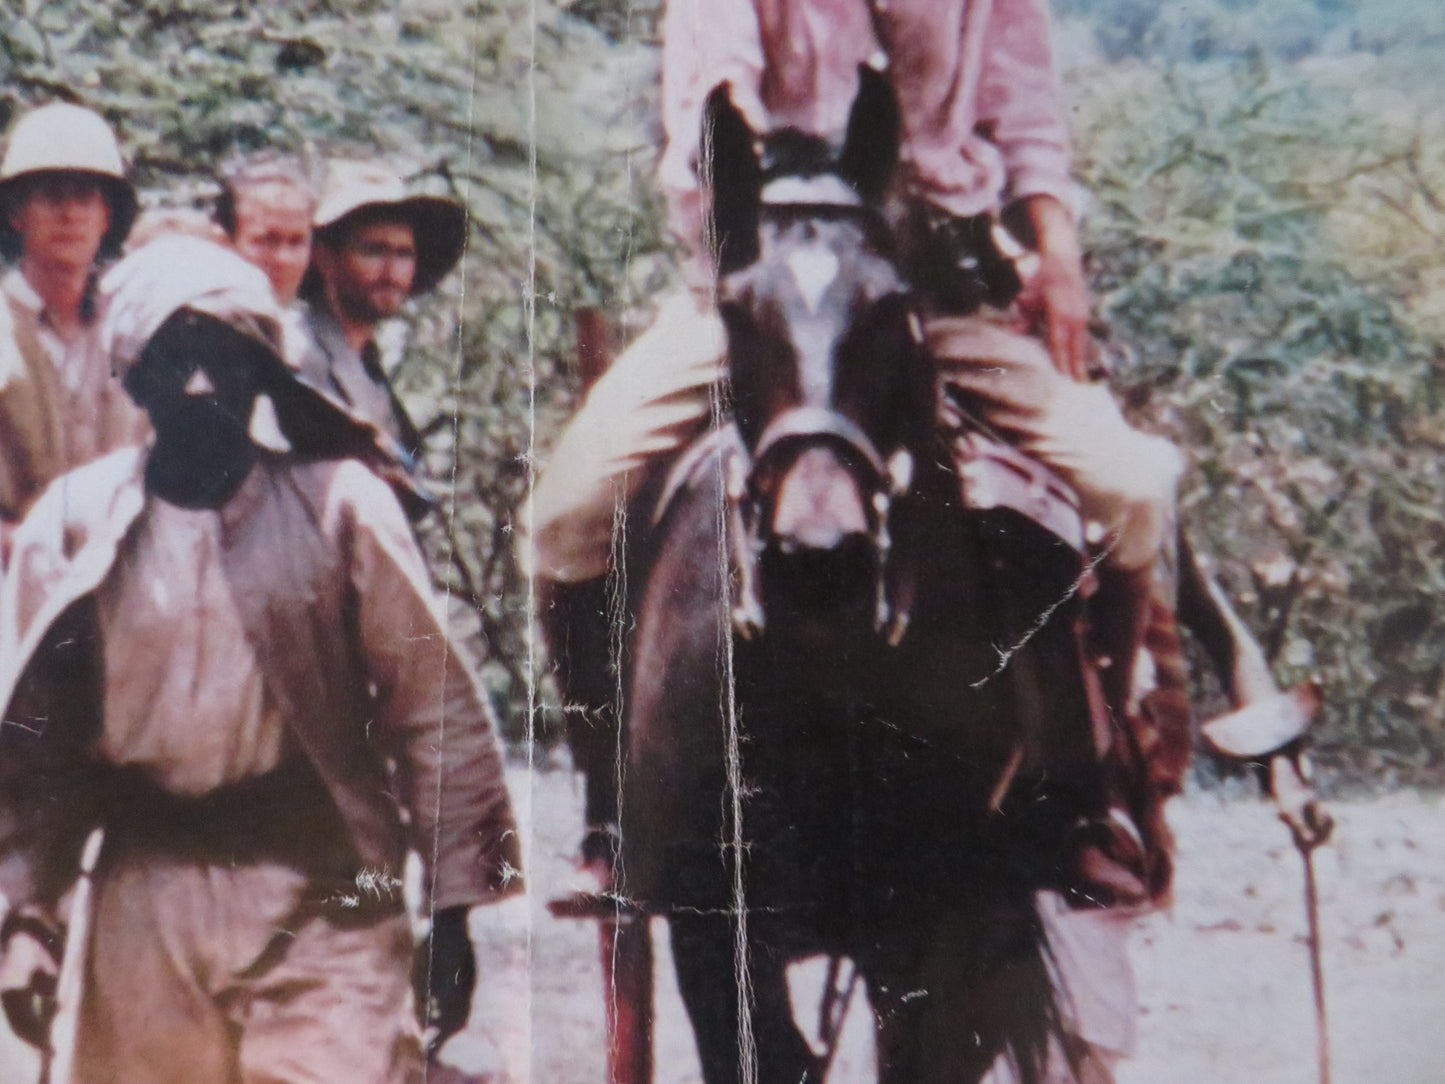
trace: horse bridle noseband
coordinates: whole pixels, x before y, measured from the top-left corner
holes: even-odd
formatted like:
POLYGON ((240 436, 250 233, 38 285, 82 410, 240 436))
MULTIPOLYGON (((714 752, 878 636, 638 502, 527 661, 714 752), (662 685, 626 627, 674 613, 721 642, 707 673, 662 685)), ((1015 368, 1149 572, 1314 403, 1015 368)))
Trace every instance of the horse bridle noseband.
POLYGON ((825 407, 804 406, 788 409, 769 422, 751 450, 740 444, 734 446, 726 464, 727 496, 730 504, 738 585, 733 610, 734 629, 745 639, 763 631, 767 622, 758 587, 757 566, 768 544, 762 533, 767 501, 756 485, 757 467, 791 444, 823 438, 840 446, 865 468, 863 481, 871 496, 869 540, 878 556, 874 631, 885 632, 891 642, 896 642, 907 622, 907 613, 892 606, 888 589, 889 556, 893 545, 887 524, 893 501, 910 491, 913 479, 913 455, 901 446, 886 459, 863 428, 841 413, 825 407))

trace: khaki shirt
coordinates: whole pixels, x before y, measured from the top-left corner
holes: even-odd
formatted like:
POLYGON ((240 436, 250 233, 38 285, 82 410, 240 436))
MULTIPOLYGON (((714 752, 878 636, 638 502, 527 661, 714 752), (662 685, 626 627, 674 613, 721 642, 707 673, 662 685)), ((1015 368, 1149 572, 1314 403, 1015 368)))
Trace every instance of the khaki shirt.
POLYGON ((224 567, 228 527, 240 523, 261 496, 258 471, 222 511, 190 510, 153 500, 122 549, 112 573, 95 594, 104 663, 105 695, 99 753, 108 763, 144 766, 155 783, 173 794, 195 796, 279 767, 287 734, 284 720, 269 690, 224 567))
MULTIPOLYGON (((300 356, 292 359, 304 381, 330 398, 358 420, 389 436, 413 459, 420 454, 420 437, 382 368, 380 351, 375 341, 368 341, 360 352, 352 347, 335 317, 320 302, 306 305, 303 321, 307 341, 300 356)), ((287 349, 291 350, 296 339, 294 328, 287 328, 287 349)))
POLYGON ((0 521, 19 519, 44 486, 62 474, 121 447, 144 442, 149 432, 149 422, 113 375, 110 359, 104 355, 96 330, 99 320, 92 320, 80 337, 66 344, 52 329, 42 301, 19 271, 13 269, 0 278, 0 521))

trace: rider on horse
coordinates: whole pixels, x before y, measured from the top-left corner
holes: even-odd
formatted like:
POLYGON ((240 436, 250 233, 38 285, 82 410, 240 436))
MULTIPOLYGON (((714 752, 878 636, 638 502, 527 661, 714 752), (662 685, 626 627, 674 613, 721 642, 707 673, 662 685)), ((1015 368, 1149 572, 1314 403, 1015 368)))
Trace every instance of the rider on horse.
MULTIPOLYGON (((1171 444, 1130 427, 1099 376, 1086 329, 1089 308, 1069 174, 1069 147, 1043 0, 670 0, 664 25, 663 117, 669 141, 660 170, 672 227, 687 247, 686 288, 661 302, 654 323, 593 386, 534 489, 528 558, 545 585, 554 650, 562 657, 564 694, 593 711, 614 701, 616 646, 609 632, 590 646, 566 615, 613 609, 603 576, 617 567, 628 511, 665 462, 713 424, 727 344, 712 292, 718 275, 704 235, 710 166, 697 152, 707 96, 722 82, 756 133, 788 127, 839 142, 857 91, 859 64, 883 67, 900 104, 904 147, 896 214, 922 320, 922 334, 944 381, 941 424, 974 426, 1005 438, 1066 480, 1078 495, 1097 552, 1094 655, 1110 661, 1101 675, 1115 712, 1137 717, 1139 706, 1133 664, 1147 633, 1161 696, 1153 708, 1183 710, 1183 672, 1172 616, 1151 601, 1172 609, 1173 584, 1157 583, 1158 556, 1172 549, 1179 456, 1171 444), (1028 256, 1000 230, 1005 221, 1034 251, 1028 256)), ((1124 913, 1067 910, 1056 898, 1039 904, 1077 1018, 1067 1023, 1074 1062, 1089 1061, 1098 1080, 1133 1042, 1124 913)), ((1141 901, 1166 889, 1168 866, 1153 807, 1131 824, 1127 815, 1077 854, 1077 886, 1103 902, 1141 901), (1136 832, 1157 850, 1129 853, 1136 832)), ((583 855, 605 868, 613 847, 608 824, 616 815, 616 737, 591 714, 568 713, 569 737, 588 780, 589 835, 583 855)), ((1188 726, 1136 723, 1132 786, 1166 795, 1178 789, 1189 748, 1188 726)), ((1252 682, 1248 635, 1236 622, 1212 640, 1232 695, 1246 703, 1275 693, 1261 656, 1252 682)), ((1219 625, 1228 607, 1216 593, 1208 616, 1219 625)), ((1199 571, 1185 560, 1185 584, 1198 587, 1199 571)))
MULTIPOLYGON (((756 132, 786 125, 837 140, 856 94, 859 64, 883 58, 901 107, 904 142, 901 192, 923 309, 925 339, 952 394, 943 409, 954 416, 957 405, 1054 471, 1075 488, 1101 554, 1098 566, 1119 642, 1099 646, 1115 662, 1108 684, 1118 701, 1126 697, 1158 554, 1174 533, 1174 495, 1182 460, 1170 443, 1129 426, 1105 384, 1095 381, 1086 326, 1089 308, 1069 176, 1069 147, 1044 1, 830 0, 671 0, 664 25, 663 113, 668 139, 660 170, 673 228, 688 247, 688 288, 661 303, 656 321, 593 387, 535 488, 530 526, 536 572, 560 584, 577 584, 605 574, 614 553, 614 522, 652 466, 685 446, 710 423, 710 390, 723 374, 724 335, 707 290, 714 278, 702 235, 704 197, 696 151, 707 92, 723 81, 756 132), (1024 284, 995 243, 994 223, 1007 216, 1037 249, 1036 267, 1024 284)), ((1121 894, 1144 896, 1143 870, 1110 870, 1121 894)))

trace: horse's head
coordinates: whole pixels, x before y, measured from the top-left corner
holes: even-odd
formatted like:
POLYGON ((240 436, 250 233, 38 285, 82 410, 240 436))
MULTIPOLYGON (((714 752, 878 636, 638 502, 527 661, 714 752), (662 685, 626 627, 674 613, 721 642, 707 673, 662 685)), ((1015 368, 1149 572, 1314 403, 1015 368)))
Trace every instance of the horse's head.
POLYGON ((719 268, 719 307, 727 328, 732 392, 738 426, 750 456, 750 469, 740 494, 761 578, 763 607, 826 617, 865 604, 882 619, 889 502, 910 484, 913 460, 934 423, 933 382, 907 288, 893 260, 891 238, 879 209, 899 151, 899 111, 883 76, 864 68, 842 151, 835 154, 825 141, 788 129, 764 138, 761 150, 723 85, 709 98, 703 160, 710 166, 713 195, 711 233, 719 268))

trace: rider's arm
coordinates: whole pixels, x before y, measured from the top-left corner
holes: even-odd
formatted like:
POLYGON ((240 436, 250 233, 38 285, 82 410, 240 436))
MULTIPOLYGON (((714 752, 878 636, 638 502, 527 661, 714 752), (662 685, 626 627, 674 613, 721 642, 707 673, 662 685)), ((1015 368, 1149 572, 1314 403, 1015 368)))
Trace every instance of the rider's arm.
POLYGON ((1022 203, 1039 253, 1038 271, 1026 285, 1022 302, 1033 309, 1045 328, 1049 350, 1058 369, 1076 379, 1084 379, 1087 368, 1087 327, 1089 301, 1076 222, 1071 207, 1075 190, 1070 175, 1070 145, 1058 74, 1053 58, 1047 0, 997 0, 991 11, 984 44, 978 94, 978 121, 1003 158, 1006 174, 1005 201, 1022 203))
POLYGON ((1077 380, 1087 379, 1089 351, 1088 324, 1090 298, 1083 270, 1082 253, 1076 222, 1072 211, 1054 196, 1039 194, 1027 198, 1024 203, 1035 238, 1039 258, 1036 271, 1026 284, 1020 303, 1033 310, 1042 320, 1051 357, 1059 370, 1077 380))
POLYGON ((1072 200, 1074 189, 1070 174, 1071 146, 1059 78, 1054 60, 1047 0, 996 0, 988 14, 980 56, 981 65, 976 98, 977 126, 1001 154, 1006 175, 1005 203, 1047 194, 1066 204, 1072 200))

